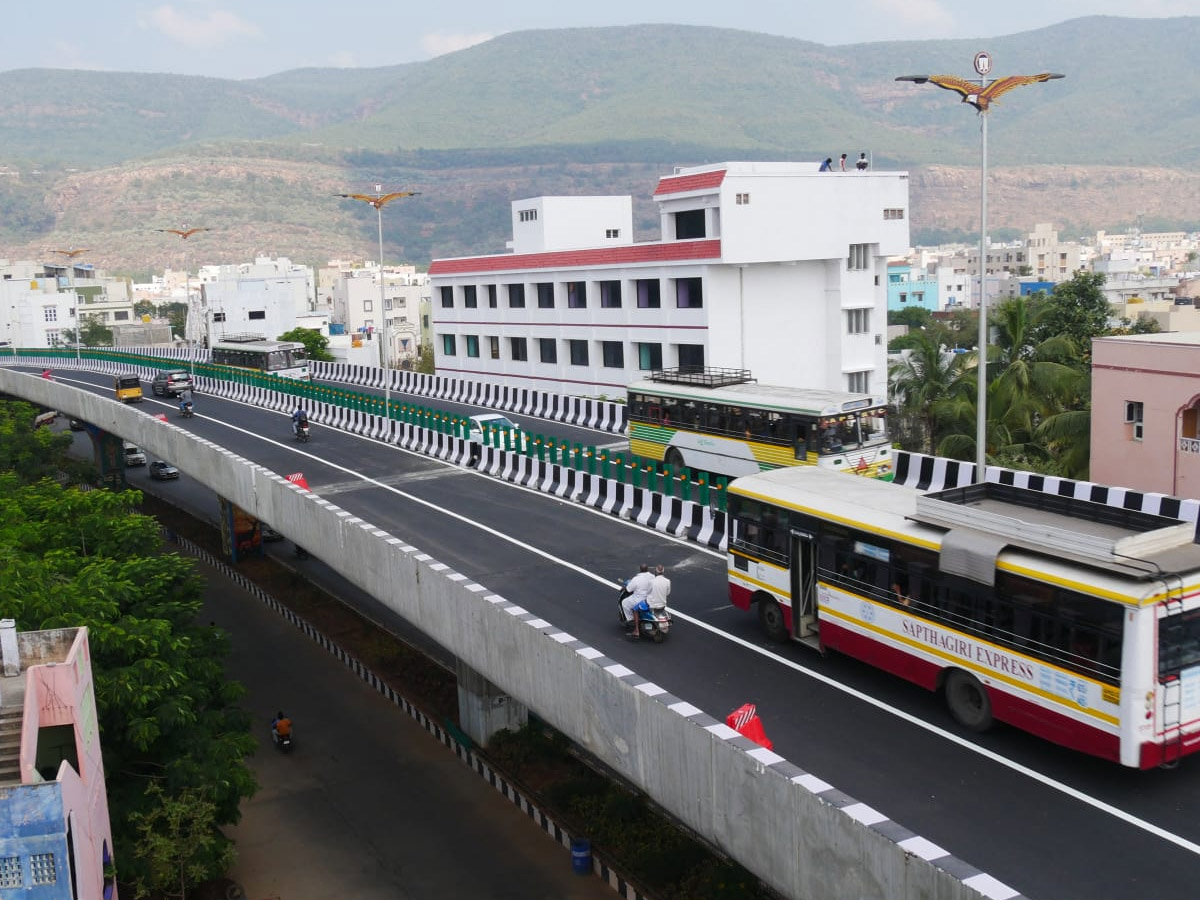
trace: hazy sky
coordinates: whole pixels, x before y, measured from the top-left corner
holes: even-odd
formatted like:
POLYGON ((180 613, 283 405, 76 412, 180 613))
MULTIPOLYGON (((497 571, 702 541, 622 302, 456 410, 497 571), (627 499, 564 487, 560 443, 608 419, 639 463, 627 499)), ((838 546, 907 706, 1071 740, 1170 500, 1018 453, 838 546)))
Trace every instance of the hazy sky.
POLYGON ((612 0, 574 3, 562 0, 391 0, 50 0, 21 4, 20 13, 6 16, 0 70, 36 67, 175 73, 240 79, 258 77, 300 67, 369 67, 423 60, 512 31, 648 23, 673 23, 735 28, 832 44, 932 38, 983 38, 1035 29, 1088 14, 1148 17, 1200 15, 1200 0, 1011 0, 988 3, 969 0, 748 0, 736 4, 711 0, 612 0))

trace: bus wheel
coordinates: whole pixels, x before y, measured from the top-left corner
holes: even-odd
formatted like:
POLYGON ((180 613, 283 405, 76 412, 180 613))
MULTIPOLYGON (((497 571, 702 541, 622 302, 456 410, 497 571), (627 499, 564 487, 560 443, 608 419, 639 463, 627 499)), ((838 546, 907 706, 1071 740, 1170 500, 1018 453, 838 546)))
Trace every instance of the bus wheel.
POLYGON ((787 637, 783 614, 779 605, 774 599, 765 596, 758 600, 758 614, 760 625, 769 639, 780 642, 784 641, 787 637))
POLYGON ((976 732, 986 732, 993 724, 993 717, 989 698, 985 688, 976 678, 963 670, 955 669, 947 674, 944 688, 947 705, 954 719, 967 728, 976 732))
POLYGON ((666 465, 677 471, 684 466, 683 458, 680 452, 674 448, 669 448, 665 454, 664 461, 666 465))

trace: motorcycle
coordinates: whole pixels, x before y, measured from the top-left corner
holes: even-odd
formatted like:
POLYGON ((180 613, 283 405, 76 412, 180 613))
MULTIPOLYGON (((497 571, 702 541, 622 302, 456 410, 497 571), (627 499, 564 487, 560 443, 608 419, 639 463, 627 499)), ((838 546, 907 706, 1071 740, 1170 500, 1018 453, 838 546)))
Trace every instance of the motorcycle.
POLYGON ((180 407, 180 413, 183 418, 192 418, 194 414, 193 403, 190 401, 185 401, 180 407))
POLYGON ((295 437, 301 442, 306 444, 309 440, 309 426, 307 422, 296 424, 294 431, 295 437))
POLYGON ((656 643, 662 643, 669 633, 673 619, 668 608, 653 609, 645 600, 633 608, 634 619, 632 623, 627 621, 622 603, 631 593, 627 587, 629 579, 618 579, 619 590, 618 597, 618 616, 623 628, 630 634, 636 627, 638 636, 652 639, 656 643))
POLYGON ((272 727, 272 741, 277 750, 285 754, 290 753, 293 748, 293 734, 279 735, 272 727))

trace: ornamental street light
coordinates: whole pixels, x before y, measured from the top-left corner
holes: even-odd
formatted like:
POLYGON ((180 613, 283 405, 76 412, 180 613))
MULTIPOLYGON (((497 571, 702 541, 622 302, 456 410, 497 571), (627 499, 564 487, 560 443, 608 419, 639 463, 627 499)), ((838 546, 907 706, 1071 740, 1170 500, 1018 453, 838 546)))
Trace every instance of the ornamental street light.
POLYGON ((384 318, 383 341, 380 348, 381 364, 384 370, 385 404, 385 417, 387 421, 390 435, 390 385, 391 381, 390 358, 390 327, 385 304, 384 266, 383 259, 382 208, 393 200, 419 195, 417 191, 400 191, 383 194, 381 183, 375 183, 375 194, 337 194, 339 198, 352 199, 367 203, 376 209, 377 215, 379 255, 380 313, 384 318))
POLYGON ((49 251, 67 257, 68 282, 75 299, 75 338, 74 342, 76 351, 77 369, 81 364, 81 357, 80 346, 81 342, 80 305, 80 297, 74 289, 75 283, 74 273, 75 267, 74 258, 90 251, 85 248, 71 248, 66 250, 58 249, 53 249, 49 251))
POLYGON ((977 358, 977 445, 975 481, 980 484, 985 480, 987 416, 986 409, 988 332, 987 327, 986 294, 987 224, 987 122, 991 103, 998 97, 1023 85, 1064 78, 1062 74, 1049 73, 1010 76, 990 81, 988 77, 992 67, 992 57, 987 51, 975 54, 974 67, 978 77, 978 82, 949 75, 912 75, 896 77, 896 81, 910 81, 918 84, 931 83, 939 87, 959 93, 963 102, 974 107, 979 114, 981 138, 980 227, 979 284, 979 329, 977 358))
POLYGON ((195 314, 198 310, 193 309, 190 287, 190 280, 189 257, 186 246, 186 241, 195 234, 211 230, 203 227, 190 228, 185 224, 182 229, 156 229, 157 232, 174 234, 180 237, 185 243, 184 257, 185 275, 185 300, 187 307, 184 337, 189 346, 189 369, 193 385, 195 380, 194 362, 195 364, 196 347, 201 335, 198 318, 195 314))

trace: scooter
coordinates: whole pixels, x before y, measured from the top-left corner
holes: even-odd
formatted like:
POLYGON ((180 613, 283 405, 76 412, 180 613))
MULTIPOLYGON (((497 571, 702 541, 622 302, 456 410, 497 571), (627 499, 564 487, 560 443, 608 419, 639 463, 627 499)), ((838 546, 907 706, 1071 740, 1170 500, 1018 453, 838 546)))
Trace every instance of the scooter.
POLYGON ((301 442, 306 444, 309 440, 309 426, 306 422, 297 424, 294 429, 295 437, 301 442))
POLYGON ((180 408, 180 413, 183 418, 192 418, 194 414, 194 410, 192 401, 185 401, 180 408))
POLYGON ((673 619, 669 610, 665 607, 655 610, 645 600, 633 608, 634 619, 632 623, 626 620, 622 601, 630 595, 627 579, 618 579, 619 590, 618 599, 618 615, 624 629, 630 634, 636 626, 639 636, 652 639, 656 643, 662 643, 669 633, 673 619))
POLYGON ((272 739, 276 749, 285 754, 290 753, 293 748, 293 734, 283 735, 279 735, 272 727, 272 739))

